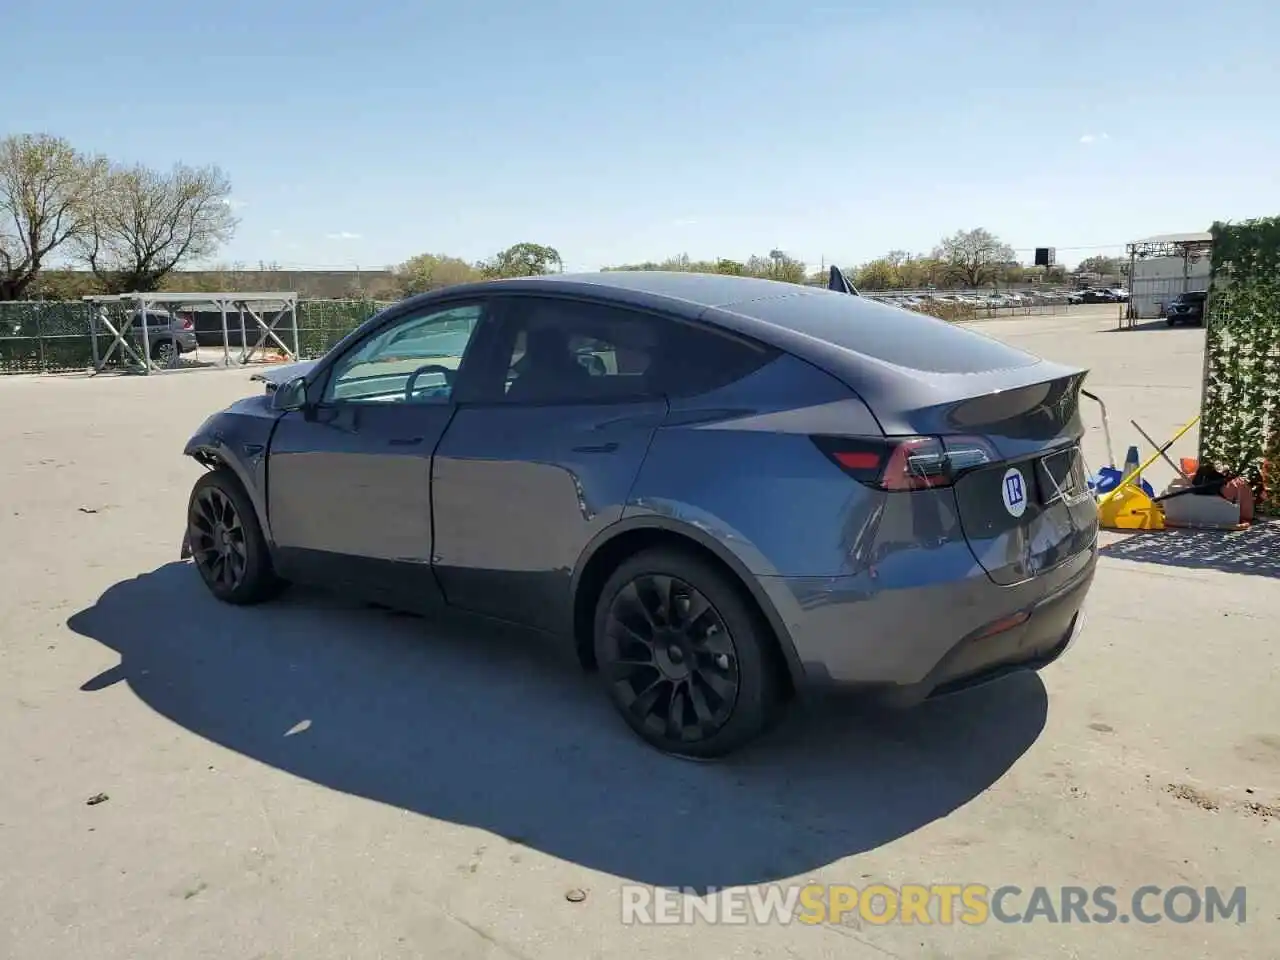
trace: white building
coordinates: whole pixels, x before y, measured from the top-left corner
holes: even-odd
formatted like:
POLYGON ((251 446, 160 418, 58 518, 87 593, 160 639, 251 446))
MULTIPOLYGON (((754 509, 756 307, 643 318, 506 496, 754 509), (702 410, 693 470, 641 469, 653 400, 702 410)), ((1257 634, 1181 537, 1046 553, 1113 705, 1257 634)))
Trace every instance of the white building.
POLYGON ((1155 236, 1127 244, 1131 270, 1129 281, 1131 315, 1137 320, 1163 317, 1165 306, 1180 293, 1207 291, 1210 283, 1212 238, 1210 233, 1186 233, 1155 236))

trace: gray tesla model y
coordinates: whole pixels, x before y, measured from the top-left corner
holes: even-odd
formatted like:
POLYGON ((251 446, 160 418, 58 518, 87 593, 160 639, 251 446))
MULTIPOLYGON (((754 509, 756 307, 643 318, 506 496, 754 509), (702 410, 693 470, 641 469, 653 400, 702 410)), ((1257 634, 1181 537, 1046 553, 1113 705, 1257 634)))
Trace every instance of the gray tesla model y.
POLYGON ((263 601, 289 581, 327 586, 406 610, 457 609, 563 636, 601 680, 623 719, 645 740, 666 752, 699 757, 722 755, 757 735, 790 696, 817 688, 842 688, 902 706, 1055 660, 1076 637, 1096 562, 1097 519, 1080 458, 1078 396, 1086 371, 1041 360, 970 330, 863 298, 833 271, 829 290, 730 276, 634 272, 547 276, 456 286, 403 301, 374 316, 318 360, 271 371, 264 391, 210 417, 184 451, 208 468, 192 490, 184 548, 215 597, 237 605, 263 601))

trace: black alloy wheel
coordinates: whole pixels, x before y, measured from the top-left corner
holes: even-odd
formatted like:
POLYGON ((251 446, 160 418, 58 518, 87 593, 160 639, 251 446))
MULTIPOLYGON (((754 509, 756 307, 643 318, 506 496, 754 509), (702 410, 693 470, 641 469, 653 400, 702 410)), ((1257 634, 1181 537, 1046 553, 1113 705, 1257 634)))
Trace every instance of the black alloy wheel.
POLYGON ((650 550, 623 563, 609 580, 600 598, 596 619, 596 658, 608 693, 629 726, 649 743, 667 753, 696 758, 720 757, 760 733, 771 718, 779 686, 769 633, 730 577, 699 559, 679 551, 650 550))
POLYGON ((198 492, 193 500, 190 521, 190 544, 195 561, 206 581, 232 592, 243 582, 248 563, 245 531, 235 506, 222 490, 211 486, 198 492))
POLYGON ((704 740, 721 730, 733 712, 740 683, 736 647, 723 619, 701 592, 673 576, 645 575, 633 579, 616 594, 609 610, 606 630, 618 653, 611 663, 613 683, 623 707, 644 727, 670 741, 684 743, 704 740))
POLYGON ((196 567, 209 590, 219 599, 233 604, 251 604, 275 596, 283 585, 274 574, 270 555, 253 507, 235 475, 225 467, 207 473, 197 481, 190 495, 186 538, 196 567))
POLYGON ((174 340, 161 340, 153 345, 151 360, 164 369, 173 366, 178 354, 174 340))

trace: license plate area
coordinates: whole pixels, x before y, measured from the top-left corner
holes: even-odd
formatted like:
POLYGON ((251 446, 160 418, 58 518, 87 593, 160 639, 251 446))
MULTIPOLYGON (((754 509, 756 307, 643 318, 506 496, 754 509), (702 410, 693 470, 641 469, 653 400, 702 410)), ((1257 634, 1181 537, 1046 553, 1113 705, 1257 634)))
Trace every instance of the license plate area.
POLYGON ((1066 507, 1071 507, 1091 497, 1079 447, 1074 445, 1040 458, 1034 465, 1040 506, 1047 507, 1062 501, 1066 507))

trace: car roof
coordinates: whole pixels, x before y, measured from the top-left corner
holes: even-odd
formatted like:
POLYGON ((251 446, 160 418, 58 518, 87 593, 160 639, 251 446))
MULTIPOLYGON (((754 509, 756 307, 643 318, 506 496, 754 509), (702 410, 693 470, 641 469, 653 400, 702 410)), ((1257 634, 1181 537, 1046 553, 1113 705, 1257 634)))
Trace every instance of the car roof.
POLYGON ((789 352, 845 379, 856 377, 864 359, 919 371, 957 374, 1032 366, 1041 359, 955 324, 864 297, 811 286, 742 276, 654 271, 608 271, 495 280, 446 288, 413 301, 496 292, 571 296, 624 306, 653 309, 690 320, 705 322, 789 352))

